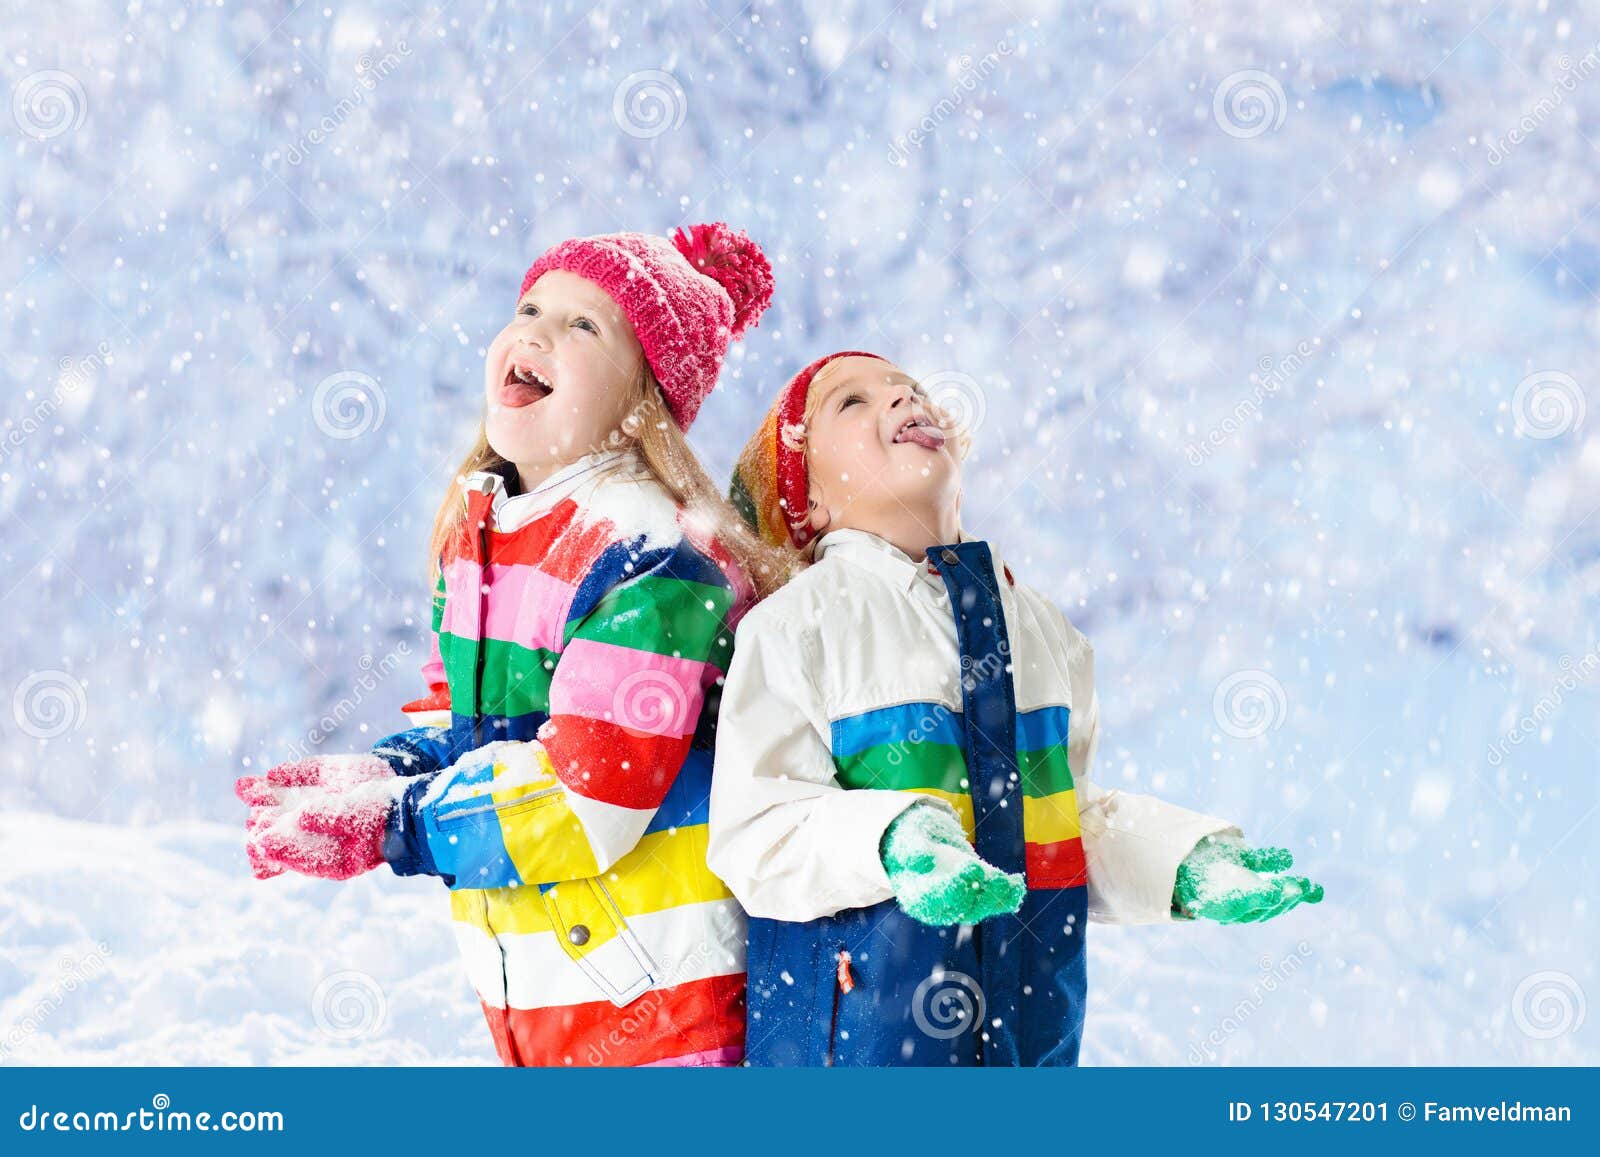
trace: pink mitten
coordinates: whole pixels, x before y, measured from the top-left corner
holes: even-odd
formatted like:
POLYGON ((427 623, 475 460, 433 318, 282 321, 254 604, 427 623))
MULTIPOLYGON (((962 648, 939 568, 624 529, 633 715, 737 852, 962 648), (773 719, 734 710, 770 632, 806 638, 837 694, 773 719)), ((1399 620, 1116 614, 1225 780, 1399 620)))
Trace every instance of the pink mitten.
POLYGON ((252 809, 248 819, 246 848, 255 878, 266 879, 290 870, 314 877, 344 880, 383 864, 382 843, 387 820, 404 785, 385 760, 366 754, 313 757, 272 767, 265 776, 243 776, 236 781, 235 794, 252 809))

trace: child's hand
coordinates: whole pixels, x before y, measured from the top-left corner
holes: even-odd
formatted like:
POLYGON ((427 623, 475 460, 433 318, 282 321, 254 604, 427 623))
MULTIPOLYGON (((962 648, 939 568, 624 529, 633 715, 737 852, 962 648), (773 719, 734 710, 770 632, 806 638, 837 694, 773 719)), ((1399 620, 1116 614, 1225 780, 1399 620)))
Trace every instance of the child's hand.
POLYGON ((247 822, 246 848, 256 879, 268 879, 289 869, 310 876, 342 881, 383 864, 382 846, 385 828, 397 797, 408 781, 398 778, 384 759, 369 755, 313 757, 271 768, 265 776, 244 776, 235 781, 235 794, 252 809, 247 822))
POLYGON ((1183 918, 1207 918, 1224 924, 1265 921, 1282 914, 1301 902, 1314 903, 1322 901, 1324 889, 1306 878, 1286 874, 1294 859, 1285 848, 1252 849, 1235 835, 1206 836, 1179 866, 1174 897, 1174 915, 1183 918))
POLYGON ((1022 875, 1006 873, 978 857, 966 839, 961 824, 943 808, 919 801, 900 815, 887 827, 880 844, 880 855, 900 907, 918 921, 935 926, 975 923, 991 916, 1014 913, 1021 907, 1027 889, 1022 875))

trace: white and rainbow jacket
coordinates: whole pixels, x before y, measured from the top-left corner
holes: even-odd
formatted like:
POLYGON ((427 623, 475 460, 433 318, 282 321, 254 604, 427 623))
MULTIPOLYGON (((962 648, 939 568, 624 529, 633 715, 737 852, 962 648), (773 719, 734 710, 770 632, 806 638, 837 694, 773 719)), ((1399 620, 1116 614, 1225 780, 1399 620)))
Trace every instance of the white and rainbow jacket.
POLYGON ((961 736, 963 665, 1009 662, 1014 686, 1026 870, 1030 890, 1087 887, 1087 918, 1108 924, 1171 923, 1177 867, 1201 838, 1213 833, 1243 834, 1235 824, 1149 796, 1100 786, 1091 776, 1100 731, 1092 646, 1056 606, 1023 584, 994 556, 1011 653, 991 656, 961 655, 948 590, 929 560, 916 561, 874 534, 848 529, 828 533, 817 543, 815 563, 741 619, 721 701, 710 811, 709 863, 752 916, 799 923, 881 903, 894 895, 878 852, 887 825, 919 797, 948 803, 973 837, 973 813, 961 736))

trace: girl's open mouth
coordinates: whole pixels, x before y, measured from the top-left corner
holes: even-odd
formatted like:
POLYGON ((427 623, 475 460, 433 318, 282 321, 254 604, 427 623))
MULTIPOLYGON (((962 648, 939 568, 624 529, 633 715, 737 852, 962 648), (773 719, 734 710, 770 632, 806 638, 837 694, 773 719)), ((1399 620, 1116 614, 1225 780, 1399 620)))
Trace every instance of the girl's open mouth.
POLYGON ((530 368, 513 365, 509 369, 500 391, 499 402, 509 408, 522 408, 541 400, 553 392, 553 388, 546 378, 530 368))
POLYGON ((928 418, 918 416, 907 420, 900 428, 893 439, 895 443, 912 443, 931 450, 941 450, 946 440, 946 433, 928 418))

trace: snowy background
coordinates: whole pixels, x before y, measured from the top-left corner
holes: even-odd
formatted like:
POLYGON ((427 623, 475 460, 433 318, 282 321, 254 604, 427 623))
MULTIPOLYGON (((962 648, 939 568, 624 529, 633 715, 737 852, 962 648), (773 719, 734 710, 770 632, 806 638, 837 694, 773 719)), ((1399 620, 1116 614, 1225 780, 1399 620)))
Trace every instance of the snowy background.
POLYGON ((1033 2, 647 4, 62 3, 0 16, 0 146, 0 583, 8 624, 0 645, 0 1063, 495 1063, 449 933, 444 889, 383 871, 345 885, 249 878, 231 780, 302 749, 357 750, 404 724, 397 707, 420 691, 430 517, 478 419, 482 355, 533 256, 563 236, 727 219, 760 240, 777 266, 777 305, 732 357, 693 440, 721 478, 778 384, 814 354, 860 344, 900 359, 975 427, 964 520, 1056 599, 1095 643, 1105 716, 1097 778, 1237 819, 1251 839, 1290 846, 1328 899, 1264 926, 1093 929, 1086 1064, 1600 1064, 1594 906, 1600 671, 1600 417, 1593 354, 1600 327, 1600 6, 1529 0, 1424 4, 1033 2))

